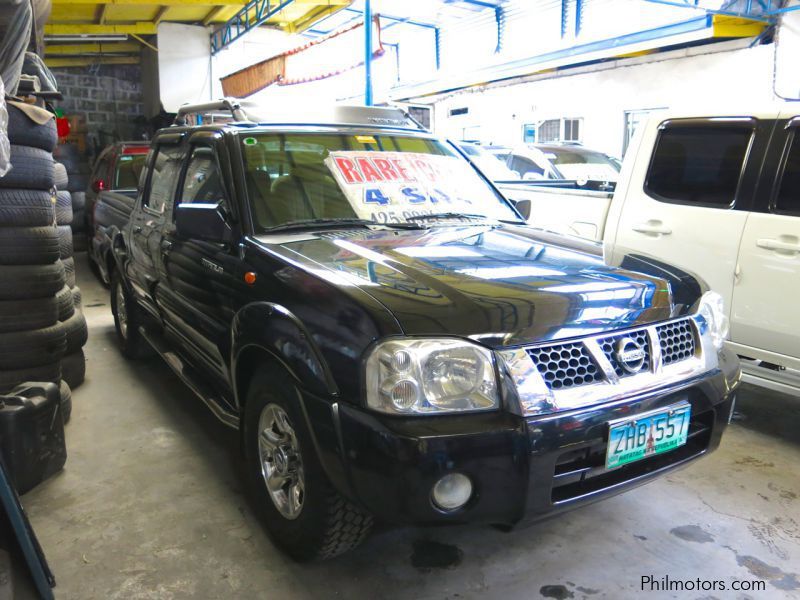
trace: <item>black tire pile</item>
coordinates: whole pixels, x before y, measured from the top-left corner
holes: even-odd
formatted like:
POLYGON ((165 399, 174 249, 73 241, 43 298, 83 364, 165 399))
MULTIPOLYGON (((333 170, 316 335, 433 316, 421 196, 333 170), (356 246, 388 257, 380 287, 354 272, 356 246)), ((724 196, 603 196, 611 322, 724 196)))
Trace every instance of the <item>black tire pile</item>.
POLYGON ((53 119, 42 125, 36 124, 17 108, 9 104, 8 134, 11 144, 11 169, 0 181, 0 394, 26 381, 53 381, 61 386, 63 411, 66 421, 71 411, 71 389, 83 381, 85 366, 82 348, 87 338, 87 325, 80 309, 80 291, 76 286, 71 234, 69 227, 71 208, 56 193, 56 171, 52 153, 57 143, 55 123, 53 119))
POLYGON ((73 218, 70 224, 73 237, 73 245, 74 251, 85 251, 87 247, 87 218, 85 212, 85 193, 88 183, 88 167, 81 159, 78 147, 70 143, 58 145, 53 153, 57 163, 63 165, 66 172, 66 178, 65 185, 59 187, 59 189, 70 194, 73 213, 73 218))

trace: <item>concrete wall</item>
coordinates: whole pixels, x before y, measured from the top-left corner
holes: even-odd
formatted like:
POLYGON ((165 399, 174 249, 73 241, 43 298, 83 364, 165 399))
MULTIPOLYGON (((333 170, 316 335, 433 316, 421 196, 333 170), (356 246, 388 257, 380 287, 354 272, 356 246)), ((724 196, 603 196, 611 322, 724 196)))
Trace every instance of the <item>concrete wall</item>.
POLYGON ((437 134, 457 139, 478 139, 484 143, 511 145, 521 144, 523 125, 561 117, 583 119, 581 140, 584 145, 617 156, 622 156, 625 111, 704 105, 751 105, 772 102, 773 47, 769 45, 747 48, 747 41, 723 43, 561 71, 541 76, 531 81, 499 87, 468 90, 451 95, 435 103, 435 129, 437 134), (466 115, 448 116, 451 108, 469 108, 466 115))
POLYGON ((116 140, 141 139, 143 134, 148 130, 148 124, 143 114, 143 98, 140 67, 136 65, 105 65, 89 73, 87 69, 52 69, 65 100, 55 103, 68 115, 84 115, 88 126, 88 142, 90 153, 97 146, 104 146, 116 140))

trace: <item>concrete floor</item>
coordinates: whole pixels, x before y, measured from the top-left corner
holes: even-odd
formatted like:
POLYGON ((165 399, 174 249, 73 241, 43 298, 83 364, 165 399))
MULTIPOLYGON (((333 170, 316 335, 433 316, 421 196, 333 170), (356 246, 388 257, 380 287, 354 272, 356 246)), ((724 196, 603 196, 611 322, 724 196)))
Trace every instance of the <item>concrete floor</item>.
POLYGON ((378 531, 357 551, 324 564, 297 565, 279 554, 262 531, 242 494, 235 433, 220 424, 159 360, 136 364, 123 359, 116 348, 107 292, 91 277, 84 257, 78 257, 79 275, 90 332, 86 383, 74 393, 73 418, 67 429, 69 456, 65 470, 22 498, 58 581, 56 597, 68 599, 276 598, 587 598, 626 598, 638 595, 642 576, 693 580, 764 580, 767 591, 744 593, 712 591, 648 593, 647 598, 799 598, 800 589, 800 400, 749 388, 742 391, 737 417, 718 452, 671 476, 615 498, 521 530, 505 533, 486 527, 422 529, 410 528, 378 531))

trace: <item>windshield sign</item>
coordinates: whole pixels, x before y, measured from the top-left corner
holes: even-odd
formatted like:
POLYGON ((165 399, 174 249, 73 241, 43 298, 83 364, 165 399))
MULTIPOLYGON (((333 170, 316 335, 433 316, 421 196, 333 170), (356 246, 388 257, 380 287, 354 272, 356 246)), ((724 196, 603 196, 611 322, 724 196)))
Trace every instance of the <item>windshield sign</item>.
POLYGON ((491 190, 485 186, 465 189, 474 176, 468 164, 456 157, 410 152, 361 152, 343 151, 330 153, 325 161, 358 216, 380 223, 405 221, 410 217, 446 212, 475 214, 488 203, 496 204, 497 200, 491 190))

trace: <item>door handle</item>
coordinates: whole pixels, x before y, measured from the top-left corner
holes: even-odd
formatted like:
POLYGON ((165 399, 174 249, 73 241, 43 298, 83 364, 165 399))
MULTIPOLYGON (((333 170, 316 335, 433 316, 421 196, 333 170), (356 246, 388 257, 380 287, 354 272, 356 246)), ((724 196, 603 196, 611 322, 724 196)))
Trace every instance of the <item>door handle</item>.
POLYGON ((163 240, 161 243, 161 248, 164 253, 169 253, 173 247, 173 243, 171 241, 167 240, 163 240))
POLYGON ((758 247, 784 254, 795 254, 800 252, 800 244, 795 236, 780 236, 788 239, 780 239, 762 238, 757 240, 756 244, 758 247))
POLYGON ((662 221, 653 219, 632 226, 633 231, 656 237, 663 235, 670 235, 673 231, 663 225, 662 221))
POLYGON ((142 229, 142 227, 138 225, 134 225, 132 229, 133 233, 141 233, 142 229))

